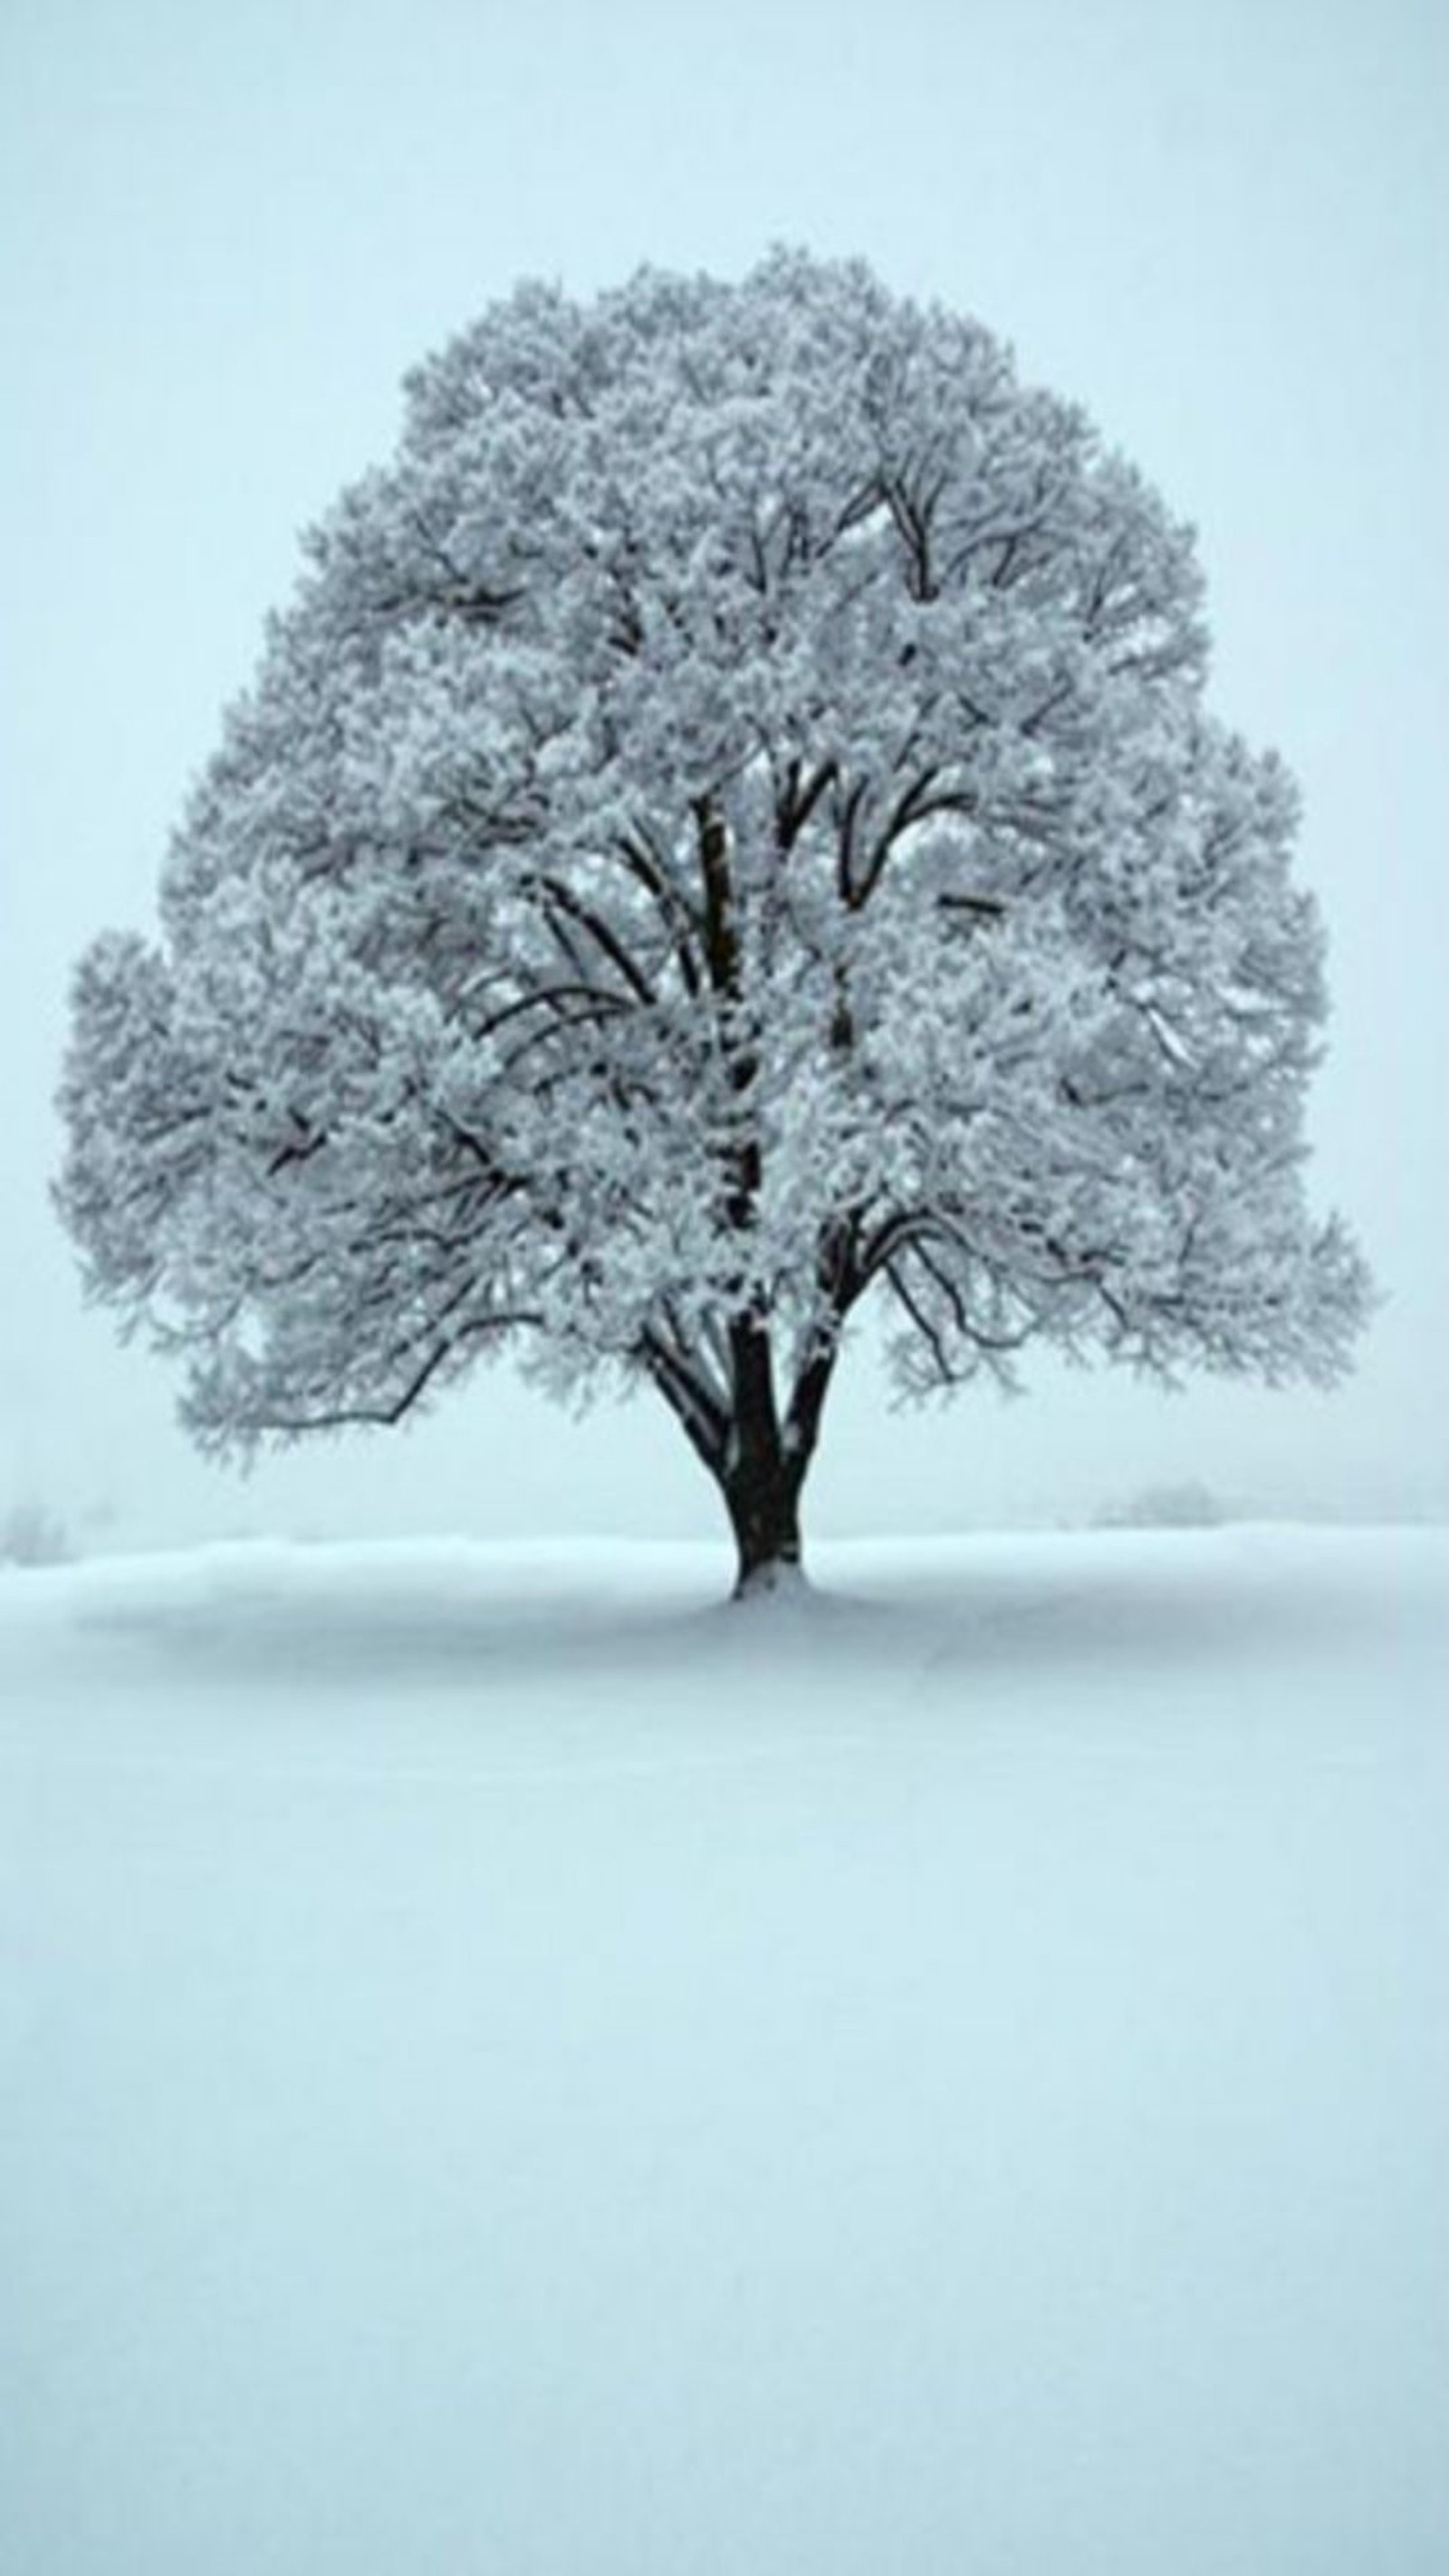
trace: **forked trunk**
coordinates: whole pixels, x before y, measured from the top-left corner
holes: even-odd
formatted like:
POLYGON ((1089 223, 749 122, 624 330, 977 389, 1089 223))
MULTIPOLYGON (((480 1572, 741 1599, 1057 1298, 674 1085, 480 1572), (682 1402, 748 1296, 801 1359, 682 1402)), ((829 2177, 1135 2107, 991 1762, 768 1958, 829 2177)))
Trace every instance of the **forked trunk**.
POLYGON ((734 1534, 737 1556, 735 1599, 749 1598, 803 1585, 800 1499, 817 1443, 822 1411, 837 1357, 836 1329, 821 1333, 792 1378, 787 1404, 778 1405, 768 1325, 757 1318, 742 1318, 729 1332, 730 1385, 727 1397, 687 1355, 657 1335, 645 1348, 649 1372, 721 1495, 734 1534))

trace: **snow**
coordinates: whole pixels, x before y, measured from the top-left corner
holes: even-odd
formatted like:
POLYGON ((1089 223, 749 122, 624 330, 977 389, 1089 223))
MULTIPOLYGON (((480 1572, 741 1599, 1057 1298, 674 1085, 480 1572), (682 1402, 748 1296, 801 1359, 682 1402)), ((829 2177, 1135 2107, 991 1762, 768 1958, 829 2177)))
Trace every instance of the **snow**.
POLYGON ((526 284, 413 374, 396 457, 348 489, 305 543, 309 568, 187 802, 162 873, 160 943, 107 933, 80 960, 60 1103, 69 1144, 58 1194, 90 1289, 185 1370, 183 1418, 207 1447, 248 1457, 269 1438, 405 1416, 505 1349, 558 1396, 652 1384, 722 1488, 738 1455, 778 1519, 851 1318, 887 1316, 886 1362, 907 1395, 998 1377, 1029 1342, 1157 1372, 1334 1381, 1373 1306, 1366 1268, 1340 1220, 1311 1217, 1304 1195, 1304 1108, 1327 998, 1314 902, 1292 877, 1299 799, 1286 769, 1205 712, 1207 634, 1192 534, 1070 403, 1016 383, 1009 353, 976 323, 895 298, 861 266, 777 251, 737 285, 650 271, 587 304, 526 284))
POLYGON ((0 1576, 0 2564, 29 2576, 471 2576, 962 2576, 1359 2576, 1449 2564, 1449 1884, 1444 1867, 1449 1535, 1244 1529, 819 1547, 816 1594, 730 1610, 725 1556, 706 1549, 253 1546, 0 1576))

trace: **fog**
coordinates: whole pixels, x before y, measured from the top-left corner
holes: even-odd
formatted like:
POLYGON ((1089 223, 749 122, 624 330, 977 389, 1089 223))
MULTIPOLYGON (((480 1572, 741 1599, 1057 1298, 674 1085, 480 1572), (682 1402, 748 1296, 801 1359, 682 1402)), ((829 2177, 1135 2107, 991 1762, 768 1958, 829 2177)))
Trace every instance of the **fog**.
POLYGON ((242 1480, 194 1457, 173 1424, 174 1380, 85 1307, 46 1193, 59 1145, 51 1106, 73 957, 100 927, 148 924, 168 828, 295 570, 297 531, 394 438, 402 370, 527 272, 588 293, 645 261, 738 274, 775 238, 867 257, 892 287, 967 308, 1015 342, 1023 373, 1078 398, 1199 529, 1216 649, 1213 707, 1286 755, 1306 795, 1300 870, 1327 914, 1335 1011, 1313 1108, 1314 1198, 1358 1227, 1386 1296, 1354 1382, 1330 1397, 1203 1385, 1171 1397, 1118 1376, 1033 1367, 1022 1403, 977 1394, 929 1415, 893 1413, 866 1339, 839 1386, 811 1496, 815 1527, 837 1534, 1087 1517, 1151 1484, 1195 1479, 1242 1509, 1368 1517, 1449 1513, 1443 1006, 1446 697, 1445 204, 1441 126, 1449 37, 1435 1, 1162 9, 1148 0, 990 8, 947 0, 693 12, 633 1, 510 9, 442 0, 373 7, 271 0, 216 13, 149 0, 52 0, 10 9, 0 47, 3 279, 11 358, 0 430, 6 583, 0 725, 0 1206, 0 1503, 41 1502, 90 1547, 245 1530, 697 1533, 714 1528, 714 1501, 670 1420, 645 1400, 574 1423, 497 1370, 416 1429, 291 1453, 242 1480))

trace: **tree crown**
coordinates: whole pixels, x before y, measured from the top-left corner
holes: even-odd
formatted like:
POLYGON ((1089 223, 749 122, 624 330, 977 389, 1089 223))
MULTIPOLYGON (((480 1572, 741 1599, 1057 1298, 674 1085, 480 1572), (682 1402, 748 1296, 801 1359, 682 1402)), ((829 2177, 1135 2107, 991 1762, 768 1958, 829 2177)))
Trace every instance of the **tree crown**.
POLYGON ((608 1367, 653 1380, 722 1480, 760 1426, 807 1458, 844 1321, 873 1287, 891 1302, 901 1380, 919 1389, 1002 1370, 1033 1336, 1139 1363, 1329 1377, 1342 1365, 1367 1303, 1363 1264, 1339 1223, 1313 1224, 1301 1194, 1302 1107, 1325 1004, 1319 926, 1289 870, 1298 809, 1290 777, 1204 712, 1205 624, 1191 534, 1073 405, 1018 384, 1007 350, 975 322, 892 298, 866 269, 779 252, 737 286, 647 272, 589 305, 527 285, 413 374, 396 458, 352 487, 306 542, 307 571, 183 816, 164 874, 160 944, 107 938, 82 963, 64 1096, 72 1144, 60 1195, 97 1290, 189 1358, 188 1418, 218 1447, 349 1419, 394 1419, 485 1350, 520 1336, 559 1387, 608 1367))

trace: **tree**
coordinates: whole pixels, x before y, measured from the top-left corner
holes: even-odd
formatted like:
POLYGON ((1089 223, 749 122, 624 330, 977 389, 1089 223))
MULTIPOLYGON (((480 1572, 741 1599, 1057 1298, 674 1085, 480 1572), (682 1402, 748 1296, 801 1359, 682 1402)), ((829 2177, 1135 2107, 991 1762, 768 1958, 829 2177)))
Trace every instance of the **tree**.
POLYGON ((1340 1223, 1312 1224, 1302 1201, 1302 1102, 1324 1006, 1320 929, 1288 872, 1297 808, 1289 776, 1203 712, 1206 637, 1191 535, 1072 405, 1017 383, 1008 353, 975 322, 891 298, 866 269, 777 252, 739 286, 647 272, 588 306, 526 285, 411 376, 397 459, 356 484, 306 541, 309 567, 183 816, 162 881, 160 942, 104 937, 80 964, 63 1095, 70 1147, 58 1194, 95 1291, 189 1363, 184 1417, 218 1451, 352 1422, 398 1422, 490 1350, 517 1343, 559 1392, 608 1374, 658 1390, 725 1499, 747 1589, 799 1561, 799 1501, 848 1320, 872 1293, 893 1310, 899 1379, 917 1391, 1004 1372, 1031 1339, 1137 1363, 1328 1379, 1342 1367, 1368 1301, 1364 1266, 1340 1223))

